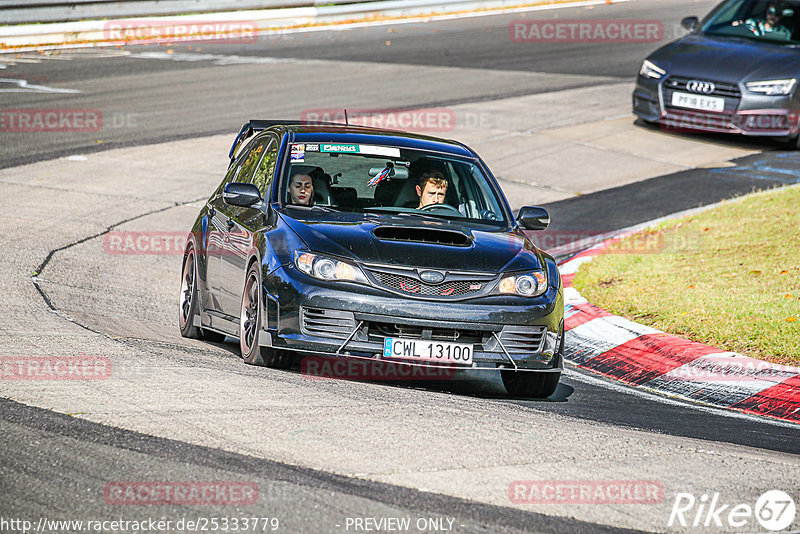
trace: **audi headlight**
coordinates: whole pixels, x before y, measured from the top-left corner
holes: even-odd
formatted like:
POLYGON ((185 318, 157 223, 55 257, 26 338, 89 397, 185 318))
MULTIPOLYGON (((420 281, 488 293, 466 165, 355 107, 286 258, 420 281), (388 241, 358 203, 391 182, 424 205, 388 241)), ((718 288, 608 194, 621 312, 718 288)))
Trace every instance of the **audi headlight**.
POLYGON ((508 275, 502 278, 497 288, 497 293, 504 294, 510 294, 531 297, 538 296, 544 293, 547 288, 547 279, 546 274, 542 271, 534 271, 532 272, 513 275, 508 275))
POLYGON ((786 95, 790 94, 797 80, 793 78, 792 79, 761 81, 750 82, 746 83, 746 86, 749 91, 756 93, 761 93, 767 95, 786 95))
POLYGON ((368 280, 359 268, 353 264, 313 253, 300 251, 295 251, 295 266, 301 271, 306 274, 322 280, 341 280, 350 281, 368 284, 368 280))
POLYGON ((661 79, 667 72, 648 60, 645 60, 640 68, 639 75, 645 77, 655 79, 661 79))

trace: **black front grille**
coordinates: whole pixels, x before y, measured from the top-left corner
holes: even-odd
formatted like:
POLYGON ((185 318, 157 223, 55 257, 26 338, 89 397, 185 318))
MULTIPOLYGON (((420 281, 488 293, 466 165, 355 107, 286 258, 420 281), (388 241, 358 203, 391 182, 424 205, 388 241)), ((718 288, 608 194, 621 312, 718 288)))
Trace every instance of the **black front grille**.
POLYGON ((737 84, 707 80, 700 80, 673 76, 667 79, 664 83, 665 88, 679 91, 692 92, 687 90, 686 86, 690 81, 694 80, 713 83, 715 87, 713 92, 704 96, 715 96, 727 98, 733 98, 737 99, 741 98, 741 92, 737 84))
POLYGON ((437 297, 453 297, 476 294, 482 291, 488 282, 485 280, 466 280, 448 281, 438 284, 429 284, 414 278, 397 274, 378 271, 371 271, 378 283, 396 291, 414 295, 437 297))
POLYGON ((381 341, 386 337, 400 337, 410 339, 428 339, 436 341, 441 341, 476 344, 482 343, 489 339, 491 332, 487 332, 458 328, 427 327, 415 325, 383 323, 374 321, 368 323, 368 335, 371 341, 381 341))
POLYGON ((537 326, 533 327, 523 326, 505 326, 499 336, 501 343, 509 353, 537 353, 541 351, 547 330, 546 326, 537 326))
POLYGON ((307 308, 303 307, 301 310, 301 328, 304 333, 309 335, 339 339, 347 339, 356 327, 356 323, 353 312, 315 308, 307 308))

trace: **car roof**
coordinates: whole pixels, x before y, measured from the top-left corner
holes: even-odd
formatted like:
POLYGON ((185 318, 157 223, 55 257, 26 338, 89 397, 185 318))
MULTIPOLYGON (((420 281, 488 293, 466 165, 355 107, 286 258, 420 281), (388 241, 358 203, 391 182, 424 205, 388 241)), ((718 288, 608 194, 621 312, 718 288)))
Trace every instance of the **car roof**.
POLYGON ((446 153, 475 159, 476 154, 470 149, 458 141, 408 132, 332 123, 311 123, 295 121, 249 121, 255 130, 263 129, 286 134, 293 134, 293 142, 303 143, 324 142, 335 142, 355 144, 372 144, 394 146, 402 148, 425 150, 446 153))

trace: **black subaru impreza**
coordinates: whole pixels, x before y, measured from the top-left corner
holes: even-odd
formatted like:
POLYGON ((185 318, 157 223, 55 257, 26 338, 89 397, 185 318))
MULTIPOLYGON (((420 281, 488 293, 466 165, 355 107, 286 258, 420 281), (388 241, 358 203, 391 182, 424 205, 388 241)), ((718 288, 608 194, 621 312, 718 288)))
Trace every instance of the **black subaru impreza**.
POLYGON ((473 150, 458 142, 400 132, 341 125, 307 124, 295 121, 251 121, 245 124, 231 147, 229 172, 198 215, 183 255, 179 323, 182 336, 220 341, 227 335, 238 338, 245 363, 286 367, 289 353, 387 363, 416 369, 498 370, 508 391, 514 396, 547 397, 555 391, 563 368, 564 312, 562 280, 554 259, 534 246, 522 230, 544 230, 550 222, 545 209, 523 206, 516 219, 489 169, 473 150))

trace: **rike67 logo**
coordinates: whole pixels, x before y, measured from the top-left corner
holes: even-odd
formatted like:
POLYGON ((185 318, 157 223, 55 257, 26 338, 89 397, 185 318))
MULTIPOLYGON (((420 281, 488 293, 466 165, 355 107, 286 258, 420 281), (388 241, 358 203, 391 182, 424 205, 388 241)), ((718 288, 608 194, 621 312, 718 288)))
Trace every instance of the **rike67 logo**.
POLYGON ((752 523, 754 518, 761 527, 770 531, 781 531, 791 526, 796 516, 796 506, 791 496, 780 490, 771 490, 764 493, 758 498, 753 506, 747 503, 732 504, 721 501, 719 492, 712 495, 703 494, 698 498, 689 493, 677 493, 668 522, 667 527, 723 527, 727 530, 745 528, 750 531, 756 526, 752 523))

